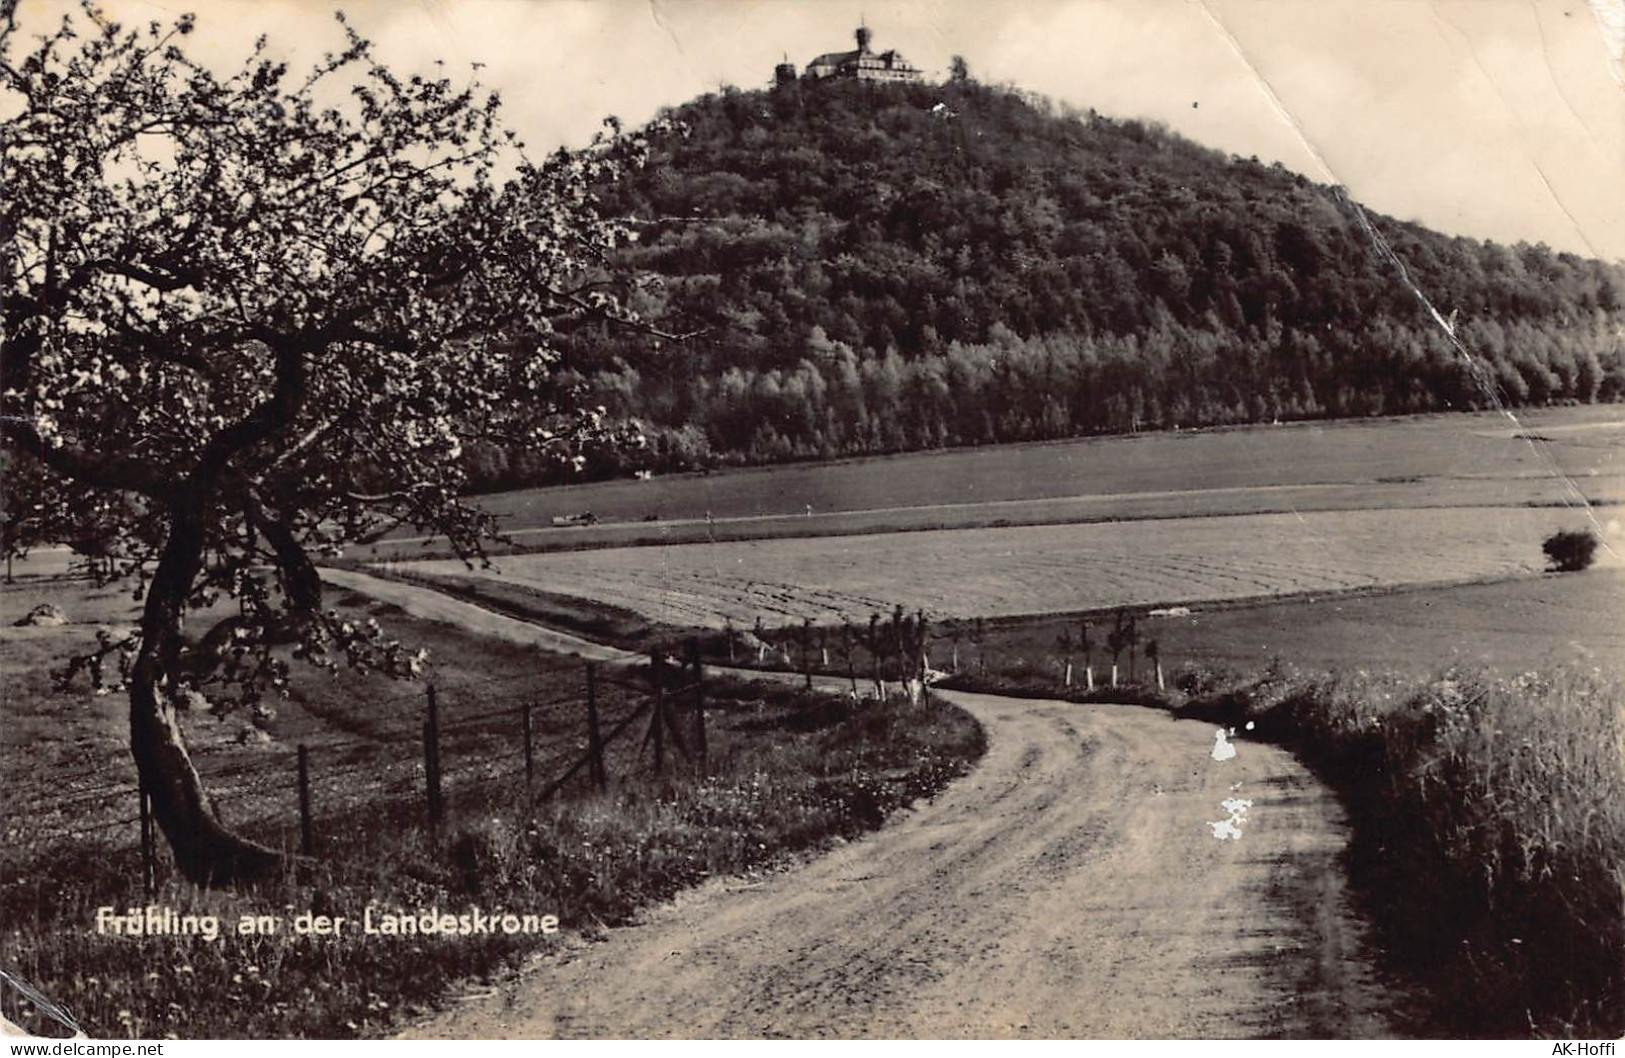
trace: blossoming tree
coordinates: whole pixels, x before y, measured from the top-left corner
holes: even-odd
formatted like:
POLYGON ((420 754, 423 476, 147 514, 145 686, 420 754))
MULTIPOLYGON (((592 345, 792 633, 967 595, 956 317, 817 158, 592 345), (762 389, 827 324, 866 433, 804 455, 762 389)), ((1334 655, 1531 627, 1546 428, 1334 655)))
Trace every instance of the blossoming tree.
POLYGON ((324 607, 315 557, 407 524, 444 536, 464 556, 477 555, 491 520, 460 500, 459 446, 476 439, 545 446, 567 458, 576 441, 609 439, 598 409, 578 409, 558 386, 552 337, 564 317, 625 318, 607 254, 624 233, 597 213, 592 189, 641 159, 643 142, 612 127, 588 149, 532 164, 499 119, 498 96, 475 84, 391 73, 341 15, 343 48, 295 75, 260 42, 241 67, 217 72, 186 55, 192 17, 127 29, 104 19, 89 2, 43 34, 24 34, 12 0, 0 8, 0 118, 3 122, 0 403, 8 463, 33 460, 39 471, 12 476, 7 498, 8 549, 95 530, 145 602, 136 634, 115 646, 125 655, 132 756, 181 872, 200 883, 248 880, 278 868, 279 854, 230 831, 211 814, 176 714, 201 698, 217 709, 246 706, 287 686, 289 656, 332 667, 341 660, 405 675, 423 656, 324 607), (237 602, 233 614, 203 629, 186 623, 225 594, 237 602))

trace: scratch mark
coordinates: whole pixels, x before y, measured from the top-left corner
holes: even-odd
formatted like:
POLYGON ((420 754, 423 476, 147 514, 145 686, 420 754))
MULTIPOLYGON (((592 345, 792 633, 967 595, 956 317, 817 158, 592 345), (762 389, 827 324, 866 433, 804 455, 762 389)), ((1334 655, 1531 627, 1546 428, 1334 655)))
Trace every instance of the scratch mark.
POLYGON ((1208 0, 1199 0, 1200 8, 1232 50, 1253 75, 1258 87, 1272 108, 1294 133, 1302 145, 1322 171, 1324 180, 1329 183, 1340 183, 1335 173, 1320 152, 1310 140, 1300 124, 1275 91, 1270 83, 1251 61, 1238 40, 1212 9, 1208 0))
POLYGON ((1552 66, 1548 42, 1536 0, 1530 0, 1530 9, 1540 37, 1540 51, 1553 87, 1576 122, 1585 130, 1587 136, 1595 145, 1596 139, 1590 127, 1573 105, 1558 76, 1556 71, 1552 66))
POLYGON ((649 9, 651 18, 659 28, 668 35, 680 54, 687 55, 677 35, 661 14, 658 0, 649 0, 649 9))
POLYGON ((11 986, 45 1015, 73 1032, 76 1038, 86 1038, 86 1034, 66 1009, 48 999, 26 982, 3 969, 0 969, 0 981, 11 986))
MULTIPOLYGON (((1527 434, 1515 413, 1503 402, 1486 363, 1469 350, 1456 331, 1453 320, 1448 321, 1412 279, 1402 260, 1338 179, 1334 171, 1266 79, 1249 58, 1238 40, 1213 10, 1208 0, 1197 0, 1202 11, 1229 46, 1253 74, 1258 87, 1278 116, 1288 125, 1324 175, 1338 200, 1349 208, 1383 260, 1387 261, 1437 324, 1491 404, 1514 424, 1520 434, 1527 434)), ((1615 79, 1625 83, 1621 75, 1621 56, 1625 54, 1625 0, 1588 0, 1603 30, 1606 47, 1612 60, 1615 79)), ((1548 467, 1550 476, 1561 480, 1577 506, 1584 510, 1588 521, 1603 535, 1602 546, 1613 554, 1604 529, 1590 503, 1573 479, 1557 465, 1555 457, 1535 443, 1532 437, 1524 437, 1536 459, 1548 467)))
POLYGON ((1382 259, 1389 263, 1441 330, 1477 385, 1494 408, 1507 418, 1516 428, 1515 436, 1524 441, 1537 461, 1547 466, 1549 476, 1561 481, 1573 500, 1572 506, 1582 508, 1588 520, 1602 538, 1601 545, 1611 554, 1617 554, 1608 539, 1607 532, 1588 499, 1575 481, 1557 464, 1555 456, 1536 442, 1534 434, 1525 429, 1514 411, 1503 400, 1487 363, 1471 351, 1457 333, 1453 316, 1448 321, 1410 276, 1405 264, 1387 240, 1371 221, 1363 209, 1348 193, 1346 188, 1338 187, 1333 189, 1339 201, 1349 208, 1382 259))
POLYGON ((1552 186, 1544 171, 1543 167, 1531 156, 1529 160, 1551 199, 1565 215, 1593 257, 1601 260, 1607 258, 1591 242, 1579 222, 1574 216, 1552 186))
MULTIPOLYGON (((1441 13, 1436 5, 1430 5, 1430 11, 1436 24, 1448 29, 1448 34, 1458 38, 1481 76, 1501 103, 1507 125, 1518 132, 1522 129, 1515 110, 1495 79, 1484 65, 1470 36, 1441 13)), ((1525 150, 1525 155, 1538 176, 1549 197, 1563 214, 1593 257, 1603 258, 1587 237, 1586 232, 1556 192, 1538 161, 1525 150)))

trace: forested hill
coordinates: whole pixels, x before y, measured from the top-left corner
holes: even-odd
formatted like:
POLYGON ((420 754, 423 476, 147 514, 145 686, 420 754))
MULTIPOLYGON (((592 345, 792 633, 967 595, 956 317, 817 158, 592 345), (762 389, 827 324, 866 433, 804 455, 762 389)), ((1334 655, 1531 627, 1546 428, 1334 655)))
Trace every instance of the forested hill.
MULTIPOLYGON (((647 336, 593 330, 570 336, 570 367, 615 415, 643 419, 654 442, 644 464, 664 471, 714 461, 765 461, 1193 425, 1482 407, 1495 398, 1518 404, 1625 397, 1625 268, 1526 245, 1510 247, 1448 236, 1367 212, 1415 281, 1485 364, 1476 375, 1337 192, 1280 167, 1226 156, 1144 123, 1057 109, 971 80, 945 85, 808 84, 708 95, 669 112, 687 131, 656 139, 653 163, 608 199, 640 231, 625 263, 664 278, 638 310, 667 330, 705 332, 687 344, 652 350, 647 336)), ((480 450, 482 484, 514 484, 536 472, 523 458, 480 450)))

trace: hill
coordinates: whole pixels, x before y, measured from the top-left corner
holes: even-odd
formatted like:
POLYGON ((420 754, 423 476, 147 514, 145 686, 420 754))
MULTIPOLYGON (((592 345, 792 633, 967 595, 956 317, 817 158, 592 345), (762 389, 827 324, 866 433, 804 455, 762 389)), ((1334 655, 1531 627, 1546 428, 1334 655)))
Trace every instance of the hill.
MULTIPOLYGON (((1057 107, 1013 91, 964 80, 942 85, 801 84, 707 95, 661 115, 677 129, 654 137, 652 163, 625 185, 604 189, 605 203, 639 232, 620 263, 658 277, 636 307, 664 329, 704 332, 683 347, 652 348, 644 336, 586 328, 569 336, 571 380, 616 417, 643 420, 653 443, 634 465, 668 471, 718 461, 758 462, 1212 424, 1625 398, 1625 267, 1522 244, 1512 247, 1449 236, 1359 209, 1340 192, 1282 168, 1210 151, 1154 125, 1057 107), (1454 325, 1476 361, 1462 355, 1417 296, 1405 274, 1454 325)), ((542 470, 522 454, 477 447, 469 456, 479 486, 530 484, 542 470)), ((599 452, 599 472, 628 469, 599 452)))

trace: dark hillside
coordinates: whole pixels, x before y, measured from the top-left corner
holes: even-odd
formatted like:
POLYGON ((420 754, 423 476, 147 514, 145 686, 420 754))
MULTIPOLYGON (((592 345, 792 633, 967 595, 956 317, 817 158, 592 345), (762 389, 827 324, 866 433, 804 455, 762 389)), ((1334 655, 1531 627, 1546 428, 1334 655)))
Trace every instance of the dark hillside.
MULTIPOLYGON (((1522 404, 1625 397, 1625 269, 1537 246, 1479 243, 1368 213, 1412 276, 1483 362, 1479 374, 1457 353, 1339 193, 1282 168, 1218 154, 1154 126, 1057 108, 969 80, 944 85, 808 84, 706 95, 666 114, 687 131, 656 139, 653 164, 608 199, 640 232, 625 263, 662 277, 639 310, 671 330, 706 330, 684 348, 651 351, 645 337, 592 330, 572 336, 571 368, 613 415, 643 419, 654 441, 644 464, 667 470, 712 460, 762 461, 1192 425, 1522 404)), ((485 478, 525 476, 524 461, 480 451, 485 478)))

